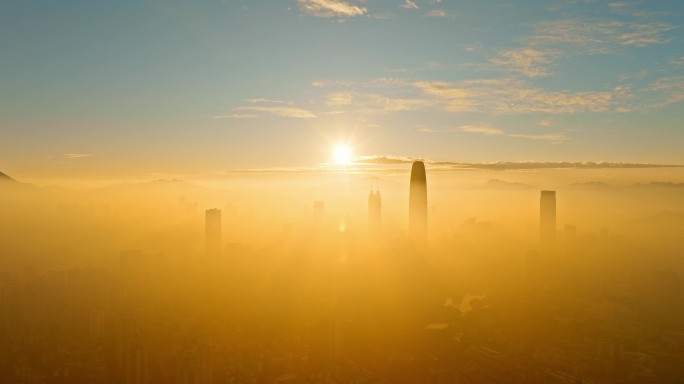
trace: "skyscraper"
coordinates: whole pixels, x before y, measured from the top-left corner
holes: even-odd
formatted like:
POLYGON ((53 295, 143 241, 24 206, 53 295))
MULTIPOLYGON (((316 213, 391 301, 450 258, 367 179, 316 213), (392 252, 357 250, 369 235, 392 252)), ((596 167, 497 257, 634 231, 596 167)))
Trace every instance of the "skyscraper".
POLYGON ((415 161, 412 166, 410 182, 409 205, 409 231, 411 236, 416 240, 423 241, 427 240, 427 191, 425 167, 423 161, 415 161))
POLYGON ((217 209, 208 209, 205 214, 205 244, 206 254, 212 256, 218 256, 221 254, 222 234, 221 210, 217 209))
POLYGON ((372 236, 379 236, 381 229, 381 196, 379 190, 375 192, 371 190, 368 197, 368 222, 369 234, 372 236))
POLYGON ((542 252, 552 252, 555 246, 556 234, 556 195, 555 191, 542 191, 540 201, 540 244, 542 252))
POLYGON ((324 217, 324 213, 325 203, 322 201, 314 201, 313 205, 313 209, 314 221, 315 226, 319 226, 322 225, 324 217))

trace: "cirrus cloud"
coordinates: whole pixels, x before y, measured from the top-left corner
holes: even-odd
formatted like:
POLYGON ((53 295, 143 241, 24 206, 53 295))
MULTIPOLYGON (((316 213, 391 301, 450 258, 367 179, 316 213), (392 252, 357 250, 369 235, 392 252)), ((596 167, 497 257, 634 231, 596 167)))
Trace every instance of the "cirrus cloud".
POLYGON ((505 70, 520 73, 531 78, 544 77, 549 76, 550 72, 548 68, 555 54, 550 51, 543 51, 531 48, 523 48, 523 49, 503 51, 498 57, 490 60, 491 63, 505 70))
POLYGON ((448 16, 446 11, 441 9, 436 9, 438 10, 432 10, 428 12, 423 16, 427 17, 446 17, 448 16))
POLYGON ((91 154, 75 153, 66 153, 61 155, 61 158, 68 159, 75 159, 91 157, 92 156, 91 154))
POLYGON ((638 169, 661 168, 680 168, 684 166, 673 164, 640 163, 618 162, 594 161, 499 161, 479 163, 467 162, 441 161, 415 157, 394 156, 386 155, 376 155, 374 156, 364 156, 358 157, 355 161, 356 164, 383 165, 390 165, 409 164, 418 160, 434 167, 443 167, 442 170, 484 170, 497 171, 520 170, 557 169, 638 169))
POLYGON ((486 126, 464 125, 459 128, 462 132, 482 134, 488 136, 501 135, 505 134, 503 130, 486 126))
POLYGON ((337 110, 342 110, 364 113, 386 113, 419 110, 434 105, 435 101, 422 98, 404 98, 390 97, 378 94, 362 93, 349 91, 333 92, 327 96, 327 105, 337 110))
POLYGON ((259 117, 255 114, 242 114, 232 113, 234 114, 216 115, 212 116, 212 119, 216 120, 231 119, 249 119, 259 117))
POLYGON ((532 134, 510 133, 502 129, 491 127, 487 125, 464 125, 456 129, 438 129, 422 127, 420 128, 420 132, 429 133, 440 133, 461 132, 477 134, 488 136, 501 136, 539 141, 547 141, 553 143, 560 143, 570 139, 565 133, 559 132, 536 134, 532 134))
POLYGON ((627 97, 626 91, 622 89, 616 89, 608 91, 591 91, 581 92, 559 91, 546 91, 542 89, 529 87, 520 81, 512 79, 487 79, 480 81, 472 80, 455 83, 441 82, 417 82, 413 85, 427 95, 438 99, 445 110, 454 112, 471 111, 507 114, 541 113, 558 114, 569 114, 583 112, 607 112, 615 109, 618 99, 627 97))
POLYGON ((527 139, 541 141, 549 141, 555 143, 559 143, 570 139, 563 133, 545 133, 543 134, 513 134, 507 135, 511 137, 527 139))
POLYGON ((299 0, 298 3, 301 10, 304 13, 311 16, 324 17, 347 17, 360 16, 366 14, 367 10, 365 7, 357 6, 350 2, 341 0, 299 0))
POLYGON ((300 118, 305 119, 314 118, 318 117, 314 113, 308 110, 300 108, 292 107, 281 107, 259 106, 252 106, 248 107, 239 107, 235 110, 242 111, 247 111, 263 113, 269 114, 282 117, 291 118, 300 118))
POLYGON ((413 1, 411 0, 405 0, 405 2, 399 6, 406 9, 419 9, 418 5, 413 1))
POLYGON ((534 34, 528 39, 529 43, 535 46, 558 44, 566 45, 581 53, 610 53, 616 51, 621 46, 633 46, 642 47, 657 44, 664 44, 670 41, 664 34, 677 27, 667 23, 647 20, 641 20, 635 23, 630 23, 614 20, 598 20, 562 19, 558 20, 540 22, 535 27, 534 34))

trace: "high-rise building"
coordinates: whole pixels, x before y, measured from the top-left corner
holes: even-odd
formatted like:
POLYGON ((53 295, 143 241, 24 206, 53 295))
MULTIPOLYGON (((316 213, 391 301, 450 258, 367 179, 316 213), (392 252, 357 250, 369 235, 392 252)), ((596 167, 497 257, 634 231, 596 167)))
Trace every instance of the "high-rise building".
POLYGON ((381 196, 379 190, 375 192, 371 190, 368 197, 368 222, 369 234, 372 236, 378 236, 381 231, 381 196))
POLYGON ((556 238, 556 191, 542 191, 540 201, 540 244, 542 252, 552 252, 555 246, 556 238))
POLYGON ((205 244, 206 254, 212 256, 218 256, 221 254, 222 234, 222 230, 221 209, 208 209, 205 214, 205 244))
POLYGON ((314 223, 317 227, 323 223, 324 213, 324 209, 325 205, 323 201, 314 201, 313 206, 314 223))
POLYGON ((149 255, 144 254, 142 250, 126 250, 120 252, 120 296, 123 305, 127 307, 137 307, 141 305, 147 297, 149 290, 151 272, 153 269, 151 259, 149 255))
POLYGON ((422 161, 415 161, 412 166, 410 182, 409 203, 409 231, 411 236, 416 240, 423 241, 427 240, 427 191, 425 165, 422 161))

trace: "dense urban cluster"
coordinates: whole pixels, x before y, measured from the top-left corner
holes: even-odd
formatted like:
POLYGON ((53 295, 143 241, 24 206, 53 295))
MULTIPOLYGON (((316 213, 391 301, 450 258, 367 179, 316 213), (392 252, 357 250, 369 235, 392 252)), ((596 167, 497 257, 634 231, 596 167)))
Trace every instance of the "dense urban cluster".
MULTIPOLYGON (((422 196, 409 213, 419 215, 417 232, 391 233, 382 229, 382 199, 379 191, 372 191, 368 200, 368 225, 348 223, 326 216, 324 202, 315 202, 312 215, 288 226, 274 240, 255 246, 223 242, 221 209, 206 210, 204 252, 167 254, 148 249, 120 250, 109 255, 106 263, 98 266, 44 267, 9 260, 21 255, 5 254, 0 275, 0 383, 177 383, 181 384, 265 383, 679 383, 684 374, 684 313, 681 280, 675 269, 660 260, 678 256, 677 248, 638 242, 605 229, 598 234, 571 226, 556 228, 556 193, 543 191, 539 207, 541 246, 530 248, 509 239, 504 228, 492 222, 469 220, 448 236, 427 237, 427 201, 422 196)), ((182 198, 176 208, 198 221, 202 215, 182 198)), ((69 250, 58 250, 62 258, 69 259, 69 250)))

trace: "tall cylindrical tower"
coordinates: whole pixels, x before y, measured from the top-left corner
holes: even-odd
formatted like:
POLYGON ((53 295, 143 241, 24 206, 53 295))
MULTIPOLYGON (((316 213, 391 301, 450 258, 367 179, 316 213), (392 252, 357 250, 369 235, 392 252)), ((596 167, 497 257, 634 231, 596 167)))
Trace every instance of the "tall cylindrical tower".
POLYGON ((427 196, 426 173, 423 161, 415 161, 412 166, 410 182, 409 201, 409 231, 411 236, 416 240, 423 241, 427 241, 427 196))
POLYGON ((556 231, 556 191, 541 191, 540 204, 540 245, 543 253, 552 253, 555 247, 556 231))

